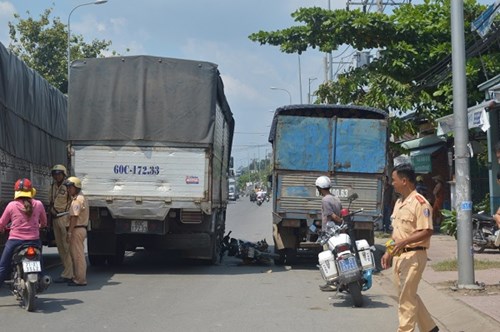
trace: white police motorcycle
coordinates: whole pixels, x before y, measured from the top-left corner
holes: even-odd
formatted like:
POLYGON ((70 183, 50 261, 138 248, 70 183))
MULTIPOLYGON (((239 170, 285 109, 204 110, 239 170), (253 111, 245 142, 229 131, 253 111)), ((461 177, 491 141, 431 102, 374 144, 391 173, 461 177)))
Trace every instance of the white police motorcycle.
MULTIPOLYGON (((361 292, 369 289, 372 285, 372 275, 375 265, 373 250, 365 239, 355 240, 352 231, 352 219, 354 215, 363 211, 362 209, 357 211, 351 212, 347 209, 343 209, 342 212, 343 221, 341 225, 337 225, 333 222, 328 222, 325 231, 320 234, 317 241, 323 245, 328 244, 328 249, 318 253, 319 267, 322 276, 326 283, 337 287, 337 292, 348 292, 351 296, 355 307, 363 307, 363 298, 361 292)), ((359 196, 355 193, 349 197, 349 205, 359 196)))

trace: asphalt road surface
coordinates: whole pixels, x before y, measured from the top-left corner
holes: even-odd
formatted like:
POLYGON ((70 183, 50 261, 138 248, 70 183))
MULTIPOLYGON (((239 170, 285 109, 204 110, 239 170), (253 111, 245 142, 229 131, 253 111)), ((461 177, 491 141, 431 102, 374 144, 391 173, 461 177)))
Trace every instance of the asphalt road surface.
MULTIPOLYGON (((128 252, 122 267, 88 267, 88 287, 69 287, 63 284, 53 284, 46 292, 39 295, 37 301, 37 311, 33 313, 26 312, 4 286, 0 291, 0 331, 94 331, 256 331, 393 331, 397 329, 396 303, 390 291, 392 287, 384 277, 374 276, 374 286, 364 293, 366 305, 362 308, 353 308, 350 297, 342 293, 321 292, 317 286, 323 282, 314 262, 306 263, 291 267, 243 265, 240 260, 226 256, 222 263, 212 266, 169 258, 164 254, 152 254, 144 251, 128 252)), ((266 202, 260 207, 249 201, 248 197, 243 197, 237 201, 230 203, 227 214, 226 231, 232 230, 231 236, 257 242, 264 238, 272 245, 271 202, 266 202)), ((45 261, 50 275, 57 277, 62 270, 53 247, 45 250, 45 261)))

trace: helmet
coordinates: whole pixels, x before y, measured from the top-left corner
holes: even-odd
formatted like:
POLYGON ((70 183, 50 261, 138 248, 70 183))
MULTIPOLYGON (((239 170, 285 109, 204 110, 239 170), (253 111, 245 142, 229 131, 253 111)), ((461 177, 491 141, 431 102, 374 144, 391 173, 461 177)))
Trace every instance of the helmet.
POLYGON ((65 183, 66 186, 73 186, 80 189, 82 188, 81 181, 79 178, 75 177, 72 176, 67 179, 65 183))
POLYGON ((318 187, 324 189, 329 189, 331 186, 331 181, 329 177, 325 176, 321 176, 317 178, 315 184, 318 187))
POLYGON ((65 166, 60 164, 58 164, 54 166, 53 167, 51 170, 51 175, 57 174, 57 173, 61 172, 65 175, 63 176, 67 176, 67 170, 65 166))
POLYGON ((14 199, 16 199, 22 197, 33 198, 36 194, 36 190, 32 185, 31 181, 27 178, 24 178, 17 180, 14 186, 14 199))

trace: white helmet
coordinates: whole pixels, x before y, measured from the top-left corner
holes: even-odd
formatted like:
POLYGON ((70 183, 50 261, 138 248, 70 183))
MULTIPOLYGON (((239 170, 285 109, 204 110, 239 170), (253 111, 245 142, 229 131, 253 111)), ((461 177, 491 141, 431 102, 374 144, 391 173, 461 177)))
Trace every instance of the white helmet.
POLYGON ((321 176, 317 178, 315 184, 318 187, 324 189, 329 189, 331 186, 331 181, 329 177, 325 176, 321 176))

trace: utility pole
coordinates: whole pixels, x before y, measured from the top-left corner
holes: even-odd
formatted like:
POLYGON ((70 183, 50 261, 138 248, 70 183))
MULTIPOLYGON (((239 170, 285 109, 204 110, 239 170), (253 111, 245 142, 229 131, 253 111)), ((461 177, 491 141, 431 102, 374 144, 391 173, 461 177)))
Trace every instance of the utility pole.
POLYGON ((474 274, 474 259, 472 247, 472 207, 470 181, 470 158, 467 145, 469 141, 468 132, 467 100, 465 62, 465 44, 464 29, 463 0, 455 0, 451 2, 451 24, 452 58, 453 100, 455 151, 456 191, 457 231, 458 235, 457 248, 458 256, 458 288, 477 288, 480 286, 475 285, 474 274))

